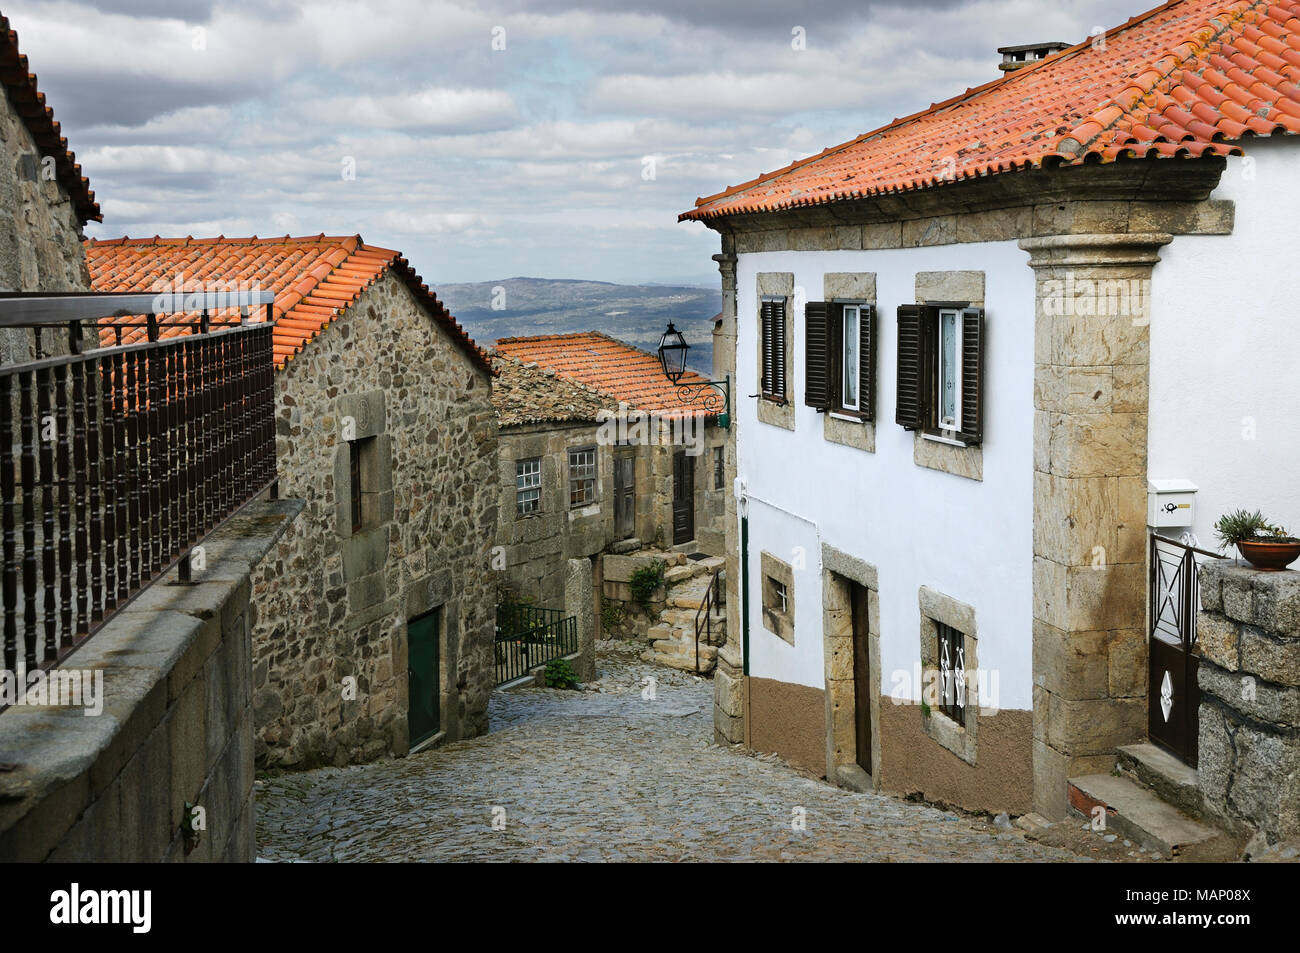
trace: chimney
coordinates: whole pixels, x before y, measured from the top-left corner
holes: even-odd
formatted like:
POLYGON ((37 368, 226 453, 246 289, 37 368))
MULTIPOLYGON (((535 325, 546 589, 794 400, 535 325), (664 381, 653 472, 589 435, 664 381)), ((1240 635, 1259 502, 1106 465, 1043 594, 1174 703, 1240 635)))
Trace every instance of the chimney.
POLYGON ((997 48, 997 52, 1002 55, 1002 60, 999 64, 999 69, 1005 72, 1010 72, 1042 60, 1063 50, 1068 48, 1070 44, 1059 42, 1047 42, 997 48))

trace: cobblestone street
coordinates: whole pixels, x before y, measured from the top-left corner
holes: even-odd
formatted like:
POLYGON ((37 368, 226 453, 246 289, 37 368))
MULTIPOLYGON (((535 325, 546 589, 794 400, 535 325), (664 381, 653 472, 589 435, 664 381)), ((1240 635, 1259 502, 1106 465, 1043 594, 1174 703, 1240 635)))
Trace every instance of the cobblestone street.
POLYGON ((279 861, 485 860, 490 861, 675 861, 698 860, 982 861, 1075 860, 1077 855, 1025 840, 1019 830, 1001 830, 986 821, 888 797, 847 792, 802 775, 774 758, 756 756, 712 744, 712 683, 695 676, 642 662, 633 648, 601 644, 597 690, 577 692, 530 688, 493 694, 490 735, 402 759, 361 766, 272 775, 257 782, 258 857, 279 861), (649 677, 655 678, 655 699, 642 698, 649 677))

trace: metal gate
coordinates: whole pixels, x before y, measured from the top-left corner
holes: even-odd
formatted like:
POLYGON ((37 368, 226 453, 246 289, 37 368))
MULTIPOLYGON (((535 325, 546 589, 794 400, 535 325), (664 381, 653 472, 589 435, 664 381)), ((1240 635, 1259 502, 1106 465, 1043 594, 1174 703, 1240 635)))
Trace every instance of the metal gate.
POLYGON ((578 652, 577 616, 565 616, 562 610, 539 608, 519 603, 499 604, 496 609, 495 656, 496 684, 501 685, 527 675, 533 669, 548 662, 578 652))
POLYGON ((1194 649, 1196 641, 1196 615, 1199 610, 1198 555, 1216 559, 1219 555, 1152 533, 1150 560, 1150 624, 1148 694, 1148 733, 1151 740, 1194 768, 1197 764, 1199 690, 1197 683, 1198 658, 1194 649))

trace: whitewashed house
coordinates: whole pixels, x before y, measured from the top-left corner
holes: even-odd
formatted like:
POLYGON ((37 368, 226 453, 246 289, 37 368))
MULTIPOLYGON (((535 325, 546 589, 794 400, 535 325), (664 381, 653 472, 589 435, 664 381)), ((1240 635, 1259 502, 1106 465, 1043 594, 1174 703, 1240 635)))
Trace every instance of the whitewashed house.
POLYGON ((782 755, 845 785, 909 793, 975 809, 1064 815, 1068 778, 1112 770, 1118 747, 1150 739, 1195 765, 1195 654, 1185 631, 1151 654, 1149 481, 1189 481, 1197 490, 1156 500, 1192 503, 1156 521, 1165 536, 1193 532, 1207 549, 1219 514, 1243 505, 1300 528, 1300 416, 1300 308, 1295 295, 1300 176, 1300 2, 1180 0, 890 125, 699 202, 682 216, 720 233, 725 331, 735 334, 737 520, 728 546, 744 609, 715 674, 718 736, 782 755))

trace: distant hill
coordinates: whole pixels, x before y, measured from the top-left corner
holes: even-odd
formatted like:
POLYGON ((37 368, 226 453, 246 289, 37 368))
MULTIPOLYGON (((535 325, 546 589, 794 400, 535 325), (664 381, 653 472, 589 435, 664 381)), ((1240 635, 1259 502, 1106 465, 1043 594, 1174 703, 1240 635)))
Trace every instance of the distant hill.
POLYGON ((518 277, 496 281, 439 285, 433 290, 477 342, 486 347, 499 338, 596 330, 648 351, 654 351, 669 320, 683 333, 690 347, 688 359, 691 368, 706 374, 711 373, 713 317, 721 311, 720 287, 645 285, 623 285, 597 281, 527 278, 518 277))

